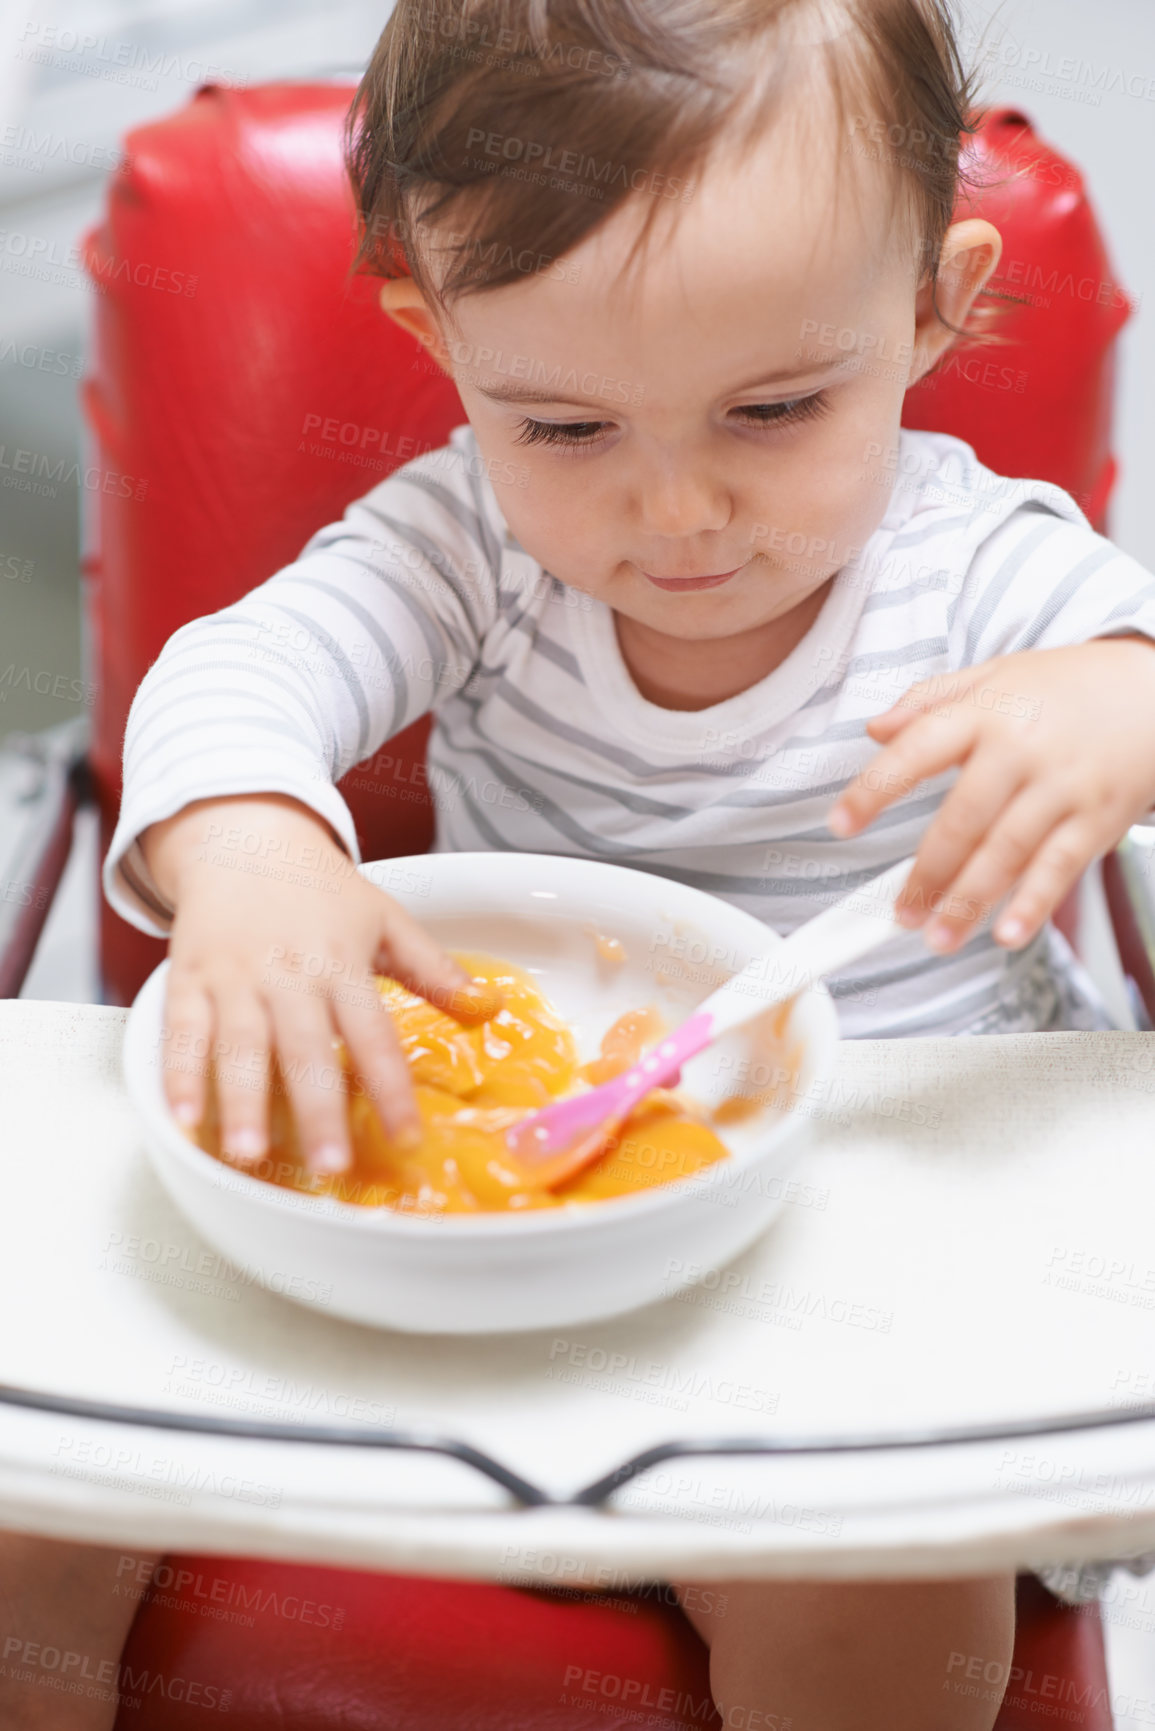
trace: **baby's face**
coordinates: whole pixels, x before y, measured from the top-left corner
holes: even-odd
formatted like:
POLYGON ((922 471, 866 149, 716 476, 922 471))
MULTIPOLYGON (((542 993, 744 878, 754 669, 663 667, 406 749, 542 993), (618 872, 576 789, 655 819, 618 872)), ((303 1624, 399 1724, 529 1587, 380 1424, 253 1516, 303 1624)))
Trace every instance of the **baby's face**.
POLYGON ((521 543, 551 574, 651 629, 683 639, 725 638, 781 618, 819 589, 862 547, 886 511, 894 472, 870 453, 893 446, 912 365, 919 270, 910 243, 902 244, 884 167, 859 161, 843 176, 837 217, 833 214, 836 145, 806 142, 784 118, 740 164, 719 156, 686 200, 670 206, 628 289, 617 280, 636 230, 643 192, 564 258, 564 267, 453 303, 454 330, 443 326, 455 379, 504 515, 521 543))

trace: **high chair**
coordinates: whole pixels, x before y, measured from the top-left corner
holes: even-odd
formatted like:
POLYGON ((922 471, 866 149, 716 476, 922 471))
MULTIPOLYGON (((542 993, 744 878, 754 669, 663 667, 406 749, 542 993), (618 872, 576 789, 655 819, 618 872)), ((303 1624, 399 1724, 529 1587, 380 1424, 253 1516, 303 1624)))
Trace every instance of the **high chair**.
MULTIPOLYGON (((94 461, 113 481, 95 496, 86 530, 85 605, 99 695, 89 765, 106 850, 118 808, 121 740, 132 694, 168 636, 183 622, 226 604, 294 558, 313 530, 415 453, 438 446, 464 417, 454 387, 379 309, 375 280, 349 276, 353 207, 340 162, 338 133, 352 90, 343 82, 233 90, 204 86, 178 114, 130 133, 102 223, 86 238, 85 259, 97 293, 93 355, 84 393, 94 461)), ((557 1704, 558 1659, 638 1678, 697 1703, 696 1722, 709 1726, 706 1652, 678 1609, 659 1596, 581 1596, 238 1559, 172 1558, 167 1566, 225 1579, 246 1604, 277 1604, 245 1627, 172 1609, 159 1590, 141 1606, 125 1657, 132 1669, 209 1678, 229 1693, 229 1723, 241 1731, 307 1731, 342 1724, 370 1731, 563 1730, 589 1725, 589 1714, 557 1704)), ((963 436, 996 471, 1057 481, 1101 528, 1116 472, 1110 446, 1114 340, 1130 308, 1114 279, 1077 171, 1040 140, 1025 115, 1007 108, 989 114, 969 149, 972 160, 997 178, 974 205, 1002 230, 1006 248, 997 286, 1021 298, 1005 319, 1006 346, 960 350, 908 396, 905 424, 963 436)), ((1022 1581, 1015 1675, 1067 1679, 1065 1723, 1096 1731, 1111 1726, 1098 1612, 1066 1609, 1029 1578, 1022 1581)), ((349 794, 366 859, 424 851, 433 837, 421 723, 383 748, 349 794)), ((165 949, 101 906, 101 964, 106 1002, 128 1004, 165 949)), ((1150 937, 1134 894, 1144 873, 1125 858, 1107 881, 1126 962, 1150 1011, 1155 1014, 1150 937)), ((147 1697, 141 1710, 121 1713, 120 1731, 174 1731, 203 1722, 204 1707, 147 1697)), ((998 1721, 1002 1731, 1039 1723, 1027 1687, 1013 1688, 998 1721)), ((32 912, 20 943, 27 952, 43 910, 32 912)))
MULTIPOLYGON (((340 162, 339 132, 351 89, 335 84, 230 90, 206 86, 177 114, 128 135, 126 163, 112 181, 105 221, 86 239, 85 262, 99 294, 85 404, 97 462, 110 479, 93 500, 85 564, 88 621, 98 689, 90 760, 106 847, 118 812, 123 728, 135 688, 169 635, 189 619, 226 604, 295 558, 313 531, 411 456, 440 445, 464 417, 454 385, 379 308, 376 278, 349 275, 353 199, 340 162)), ((1115 337, 1129 313, 1076 170, 1041 142, 1022 113, 1003 109, 987 117, 971 157, 986 180, 980 208, 1004 234, 1004 256, 996 286, 1019 301, 1005 306, 1004 345, 951 352, 942 368, 908 394, 904 424, 964 437, 997 473, 1038 476, 1063 486, 1101 529, 1117 467, 1110 447, 1115 337)), ((365 859, 422 852, 433 839, 432 805, 423 770, 427 720, 394 739, 345 780, 365 859)), ((131 928, 101 902, 101 965, 106 1001, 127 1004, 165 951, 162 943, 131 928)), ((1073 936, 1070 906, 1057 921, 1073 936)))

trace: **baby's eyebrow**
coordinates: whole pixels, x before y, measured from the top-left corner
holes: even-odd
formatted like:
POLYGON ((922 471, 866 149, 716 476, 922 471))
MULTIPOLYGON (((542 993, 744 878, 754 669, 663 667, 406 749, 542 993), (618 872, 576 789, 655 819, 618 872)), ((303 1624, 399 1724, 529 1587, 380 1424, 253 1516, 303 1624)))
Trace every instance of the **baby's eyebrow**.
POLYGON ((474 385, 479 394, 495 401, 530 404, 566 404, 581 408, 589 408, 598 406, 598 398, 592 394, 581 399, 571 398, 556 392, 524 386, 517 382, 506 384, 495 384, 489 387, 474 385))
MULTIPOLYGON (((487 386, 473 385, 479 394, 494 401, 518 404, 554 404, 586 409, 597 409, 600 399, 593 393, 579 399, 545 389, 535 388, 513 380, 508 382, 495 382, 487 386)), ((746 384, 732 386, 731 391, 741 391, 790 383, 803 377, 823 377, 845 365, 845 356, 841 354, 825 362, 810 361, 806 365, 760 376, 746 384)), ((620 407, 620 394, 615 400, 620 407)))

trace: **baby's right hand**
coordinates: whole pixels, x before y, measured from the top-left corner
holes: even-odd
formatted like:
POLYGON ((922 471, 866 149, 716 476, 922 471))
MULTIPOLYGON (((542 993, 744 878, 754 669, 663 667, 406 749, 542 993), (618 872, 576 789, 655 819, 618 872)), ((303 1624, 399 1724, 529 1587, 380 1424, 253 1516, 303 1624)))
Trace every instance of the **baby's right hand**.
POLYGON ((360 875, 323 820, 288 796, 262 794, 196 802, 145 831, 140 842, 155 882, 174 906, 165 1015, 165 1092, 174 1116, 188 1132, 203 1119, 209 1056, 215 1064, 223 1149, 230 1159, 253 1164, 268 1151, 268 1075, 274 1051, 279 1058, 307 1165, 318 1174, 345 1170, 351 1158, 345 1089, 323 1083, 334 1074, 334 1040, 339 1035, 388 1135, 412 1144, 420 1130, 410 1076, 388 1012, 373 981, 374 972, 386 973, 466 1022, 492 1015, 497 1007, 395 901, 360 875), (309 861, 296 882, 243 869, 249 861, 302 860, 309 861), (221 844, 230 829, 244 837, 231 852, 221 844), (205 1054, 204 1062, 182 1068, 189 1054, 205 1054))

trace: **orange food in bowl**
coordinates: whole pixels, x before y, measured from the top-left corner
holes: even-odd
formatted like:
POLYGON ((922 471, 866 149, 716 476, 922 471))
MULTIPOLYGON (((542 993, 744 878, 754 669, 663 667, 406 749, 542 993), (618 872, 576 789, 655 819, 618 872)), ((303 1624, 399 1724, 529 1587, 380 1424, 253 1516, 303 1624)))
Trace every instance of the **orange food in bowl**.
MULTIPOLYGON (((691 1174, 726 1156, 728 1150, 706 1122, 668 1091, 655 1091, 634 1111, 600 1157, 570 1181, 551 1190, 531 1185, 511 1160, 503 1140, 506 1129, 533 1110, 585 1086, 596 1085, 624 1071, 663 1030, 655 1010, 630 1011, 604 1036, 600 1056, 582 1067, 574 1037, 525 971, 486 955, 456 953, 474 981, 499 991, 501 1008, 486 1020, 468 1027, 390 979, 378 980, 413 1077, 424 1138, 416 1149, 401 1149, 386 1135, 368 1097, 353 1082, 348 1099, 353 1165, 346 1173, 314 1177, 305 1170, 282 1078, 275 1075, 270 1114, 270 1154, 258 1165, 244 1168, 269 1183, 362 1205, 430 1215, 553 1208, 633 1193, 691 1174)), ((199 1142, 206 1151, 221 1159, 214 1089, 199 1142)), ((338 1043, 340 1061, 349 1085, 348 1058, 338 1043)))

